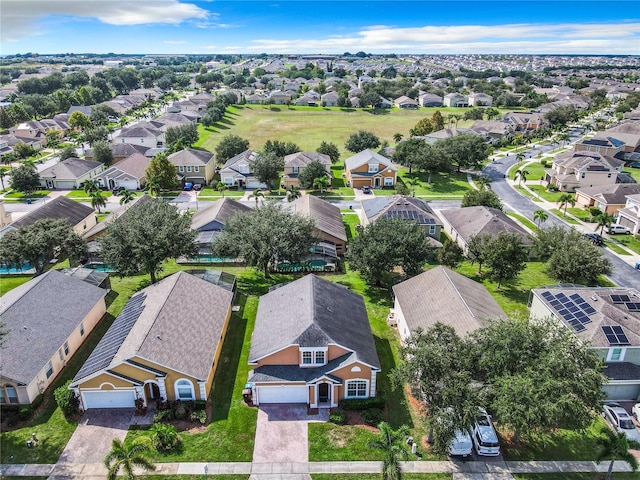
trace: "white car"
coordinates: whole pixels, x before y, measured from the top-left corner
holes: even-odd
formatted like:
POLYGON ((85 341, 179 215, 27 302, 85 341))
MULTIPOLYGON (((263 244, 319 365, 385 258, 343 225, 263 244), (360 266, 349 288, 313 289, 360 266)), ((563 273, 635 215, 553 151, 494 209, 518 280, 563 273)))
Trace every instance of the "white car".
POLYGON ((483 408, 480 408, 480 411, 473 428, 473 441, 476 453, 477 454, 483 456, 496 456, 500 455, 500 448, 497 434, 493 426, 491 418, 483 408))
POLYGON ((458 430, 455 432, 455 436, 451 443, 449 447, 449 455, 454 456, 458 456, 467 457, 471 455, 473 450, 473 443, 470 435, 468 431, 464 430, 458 430))
POLYGON ((603 414, 605 418, 618 433, 624 433, 629 440, 634 440, 640 442, 640 433, 632 418, 623 407, 616 403, 611 403, 603 405, 603 414))
POLYGON ((605 227, 605 229, 607 233, 612 235, 617 234, 631 234, 631 232, 629 228, 623 225, 622 225, 614 224, 616 225, 612 225, 605 227))

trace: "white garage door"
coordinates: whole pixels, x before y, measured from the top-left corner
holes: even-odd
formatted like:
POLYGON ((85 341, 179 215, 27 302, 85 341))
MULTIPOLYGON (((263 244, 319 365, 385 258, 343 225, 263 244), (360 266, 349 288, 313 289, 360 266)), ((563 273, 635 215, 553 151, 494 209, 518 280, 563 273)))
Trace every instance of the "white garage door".
POLYGON ((304 385, 300 386, 263 386, 257 387, 258 393, 258 400, 260 404, 281 403, 308 403, 308 387, 304 385))
POLYGON ((137 181, 135 180, 120 180, 118 183, 120 187, 130 191, 136 191, 138 187, 137 185, 137 181))
POLYGON ((607 399, 608 400, 631 400, 635 401, 639 398, 640 394, 640 385, 606 385, 602 387, 607 399))
POLYGON ((111 390, 107 391, 81 392, 85 409, 100 408, 133 408, 135 405, 135 392, 132 390, 111 390))
POLYGON ((265 184, 262 183, 257 180, 252 180, 247 182, 246 187, 248 189, 265 188, 265 184))

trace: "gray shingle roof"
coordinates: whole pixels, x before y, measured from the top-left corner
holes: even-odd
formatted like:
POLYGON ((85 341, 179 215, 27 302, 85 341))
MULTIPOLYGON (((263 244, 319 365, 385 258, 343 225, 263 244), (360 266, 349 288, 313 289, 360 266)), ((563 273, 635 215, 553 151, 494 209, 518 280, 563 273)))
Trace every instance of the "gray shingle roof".
MULTIPOLYGON (((365 164, 372 162, 376 162, 383 165, 388 168, 393 170, 397 170, 391 161, 385 157, 369 149, 367 149, 350 157, 345 160, 345 167, 350 170, 353 170, 365 164)), ((379 170, 381 171, 384 169, 380 168, 379 170)))
POLYGON ((184 149, 169 155, 168 159, 171 163, 177 166, 201 165, 206 165, 213 160, 214 156, 212 153, 204 150, 188 149, 184 149))
POLYGON ((331 166, 331 158, 327 155, 316 152, 299 152, 291 154, 284 156, 284 164, 285 168, 290 167, 298 166, 303 168, 308 165, 313 161, 317 161, 321 163, 326 166, 331 166))
POLYGON ((629 362, 605 362, 604 374, 610 379, 615 380, 640 380, 640 366, 629 362))
POLYGON ((193 216, 191 220, 191 228, 194 230, 206 230, 208 226, 214 222, 217 222, 223 225, 227 219, 236 214, 243 214, 251 211, 251 208, 229 197, 225 197, 216 201, 205 208, 198 210, 193 216))
POLYGON ((466 243, 472 235, 484 234, 495 236, 501 233, 509 233, 519 235, 523 240, 523 244, 529 244, 531 241, 526 231, 516 223, 502 211, 498 209, 480 206, 441 210, 440 213, 444 218, 456 231, 461 236, 466 243))
POLYGON ((8 331, 2 351, 2 360, 0 364, 0 375, 10 378, 24 384, 28 384, 46 364, 69 336, 80 324, 88 314, 105 295, 107 291, 55 270, 51 270, 10 291, 0 298, 0 317, 8 331))
POLYGON ((371 223, 382 217, 397 217, 409 220, 413 220, 422 225, 428 225, 443 224, 440 220, 434 213, 426 201, 413 197, 398 195, 384 197, 378 197, 361 201, 366 216, 371 223))
POLYGON ((484 286, 443 266, 439 266, 398 284, 393 287, 393 291, 401 309, 410 331, 420 328, 425 330, 439 322, 452 326, 459 335, 463 336, 483 326, 484 321, 490 319, 507 318, 507 316, 484 286))
POLYGON ((339 207, 328 202, 313 195, 304 195, 287 205, 288 209, 295 213, 314 219, 318 230, 341 240, 346 241, 347 239, 346 232, 339 207))
POLYGON ((94 213, 93 209, 81 203, 72 200, 64 196, 60 196, 48 201, 43 205, 20 218, 11 224, 15 228, 27 227, 42 219, 66 219, 71 227, 75 226, 94 213))
POLYGON ((626 184, 619 184, 605 185, 594 187, 580 188, 575 191, 592 197, 596 197, 601 200, 605 200, 606 204, 613 205, 618 204, 623 206, 626 202, 626 196, 631 195, 640 194, 640 184, 634 183, 626 184))
POLYGON ((333 379, 337 384, 342 384, 342 380, 328 373, 354 362, 354 354, 345 354, 330 361, 326 364, 318 367, 308 367, 302 368, 298 365, 266 365, 256 368, 249 377, 249 382, 303 381, 307 383, 312 383, 323 376, 327 376, 333 379))
POLYGON ((121 171, 139 180, 145 178, 146 170, 150 163, 150 159, 140 153, 135 153, 114 164, 99 175, 101 177, 106 178, 110 175, 114 175, 114 172, 121 171))
POLYGON ((72 157, 64 160, 40 172, 40 178, 71 179, 76 179, 101 166, 101 162, 90 161, 72 157))
POLYGON ((136 356, 140 357, 204 381, 208 376, 216 354, 234 294, 223 288, 184 272, 178 272, 142 290, 132 297, 74 379, 74 384, 87 376, 106 368, 111 368, 136 356))
POLYGON ((298 345, 302 347, 315 347, 326 346, 332 342, 354 352, 356 359, 376 368, 380 366, 364 302, 361 296, 340 285, 328 281, 314 275, 308 275, 293 282, 283 285, 260 298, 249 358, 250 364, 289 345, 298 345))

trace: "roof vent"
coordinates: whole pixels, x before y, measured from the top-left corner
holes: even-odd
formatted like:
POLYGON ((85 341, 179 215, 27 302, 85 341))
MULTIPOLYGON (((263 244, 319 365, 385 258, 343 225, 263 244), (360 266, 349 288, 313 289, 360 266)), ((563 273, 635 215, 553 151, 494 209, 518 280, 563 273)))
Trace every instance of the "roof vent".
POLYGON ((163 340, 162 339, 161 335, 157 335, 157 337, 155 337, 159 340, 163 340))

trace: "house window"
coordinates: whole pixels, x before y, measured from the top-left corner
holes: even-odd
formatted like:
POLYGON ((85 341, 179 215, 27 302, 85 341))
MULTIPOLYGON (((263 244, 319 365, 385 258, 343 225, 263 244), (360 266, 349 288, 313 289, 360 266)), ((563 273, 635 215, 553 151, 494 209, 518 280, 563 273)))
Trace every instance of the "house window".
POLYGON ((14 403, 18 403, 17 391, 15 387, 11 385, 5 385, 4 387, 0 387, 0 404, 4 404, 8 403, 10 404, 14 403))
POLYGON ((393 186, 393 178, 391 177, 385 177, 384 182, 384 186, 393 186))
POLYGON ((323 365, 325 362, 325 352, 323 351, 316 351, 315 354, 315 363, 323 365))
POLYGON ((304 351, 303 353, 302 351, 302 364, 305 365, 311 365, 313 360, 313 357, 312 352, 308 351, 304 351))
POLYGON ((626 348, 614 347, 616 348, 610 348, 608 352, 607 362, 608 361, 623 361, 625 356, 626 350, 626 348))
POLYGON ((176 398, 180 400, 195 400, 195 393, 194 388, 192 382, 186 379, 181 379, 176 382, 175 387, 176 398))
POLYGON ((64 357, 62 347, 61 350, 60 348, 58 352, 59 354, 59 358, 61 362, 64 361, 64 357))
POLYGON ((84 336, 85 332, 83 324, 81 322, 80 329, 80 335, 83 336, 84 336))
POLYGON ((222 182, 229 186, 233 185, 234 181, 232 177, 225 177, 222 182))
POLYGON ((348 380, 346 383, 346 398, 364 398, 368 397, 368 382, 365 380, 348 380))
POLYGON ((192 172, 192 168, 191 166, 187 166, 186 169, 187 173, 191 173, 192 172))
POLYGON ((292 167, 292 169, 294 174, 298 174, 299 172, 299 167, 297 166, 296 166, 292 167))
POLYGON ((46 367, 46 375, 47 379, 51 377, 52 376, 54 372, 53 367, 51 361, 49 361, 46 367))
POLYGON ((430 225, 429 228, 429 233, 430 235, 434 235, 436 232, 436 226, 434 225, 430 225))
POLYGON ((199 173, 199 166, 194 166, 193 169, 193 171, 197 173, 198 171, 199 173))
POLYGON ((610 172, 608 175, 608 178, 611 178, 612 174, 610 172))
POLYGON ((65 341, 64 346, 64 351, 65 355, 68 355, 69 353, 69 347, 68 342, 65 341))
POLYGON ((369 164, 368 168, 369 166, 368 172, 370 173, 374 173, 378 172, 379 165, 377 164, 369 164))
POLYGON ((143 145, 144 141, 144 138, 141 138, 141 142, 143 145))
POLYGON ((184 166, 179 166, 178 168, 178 172, 181 173, 185 172, 184 171, 184 166))

